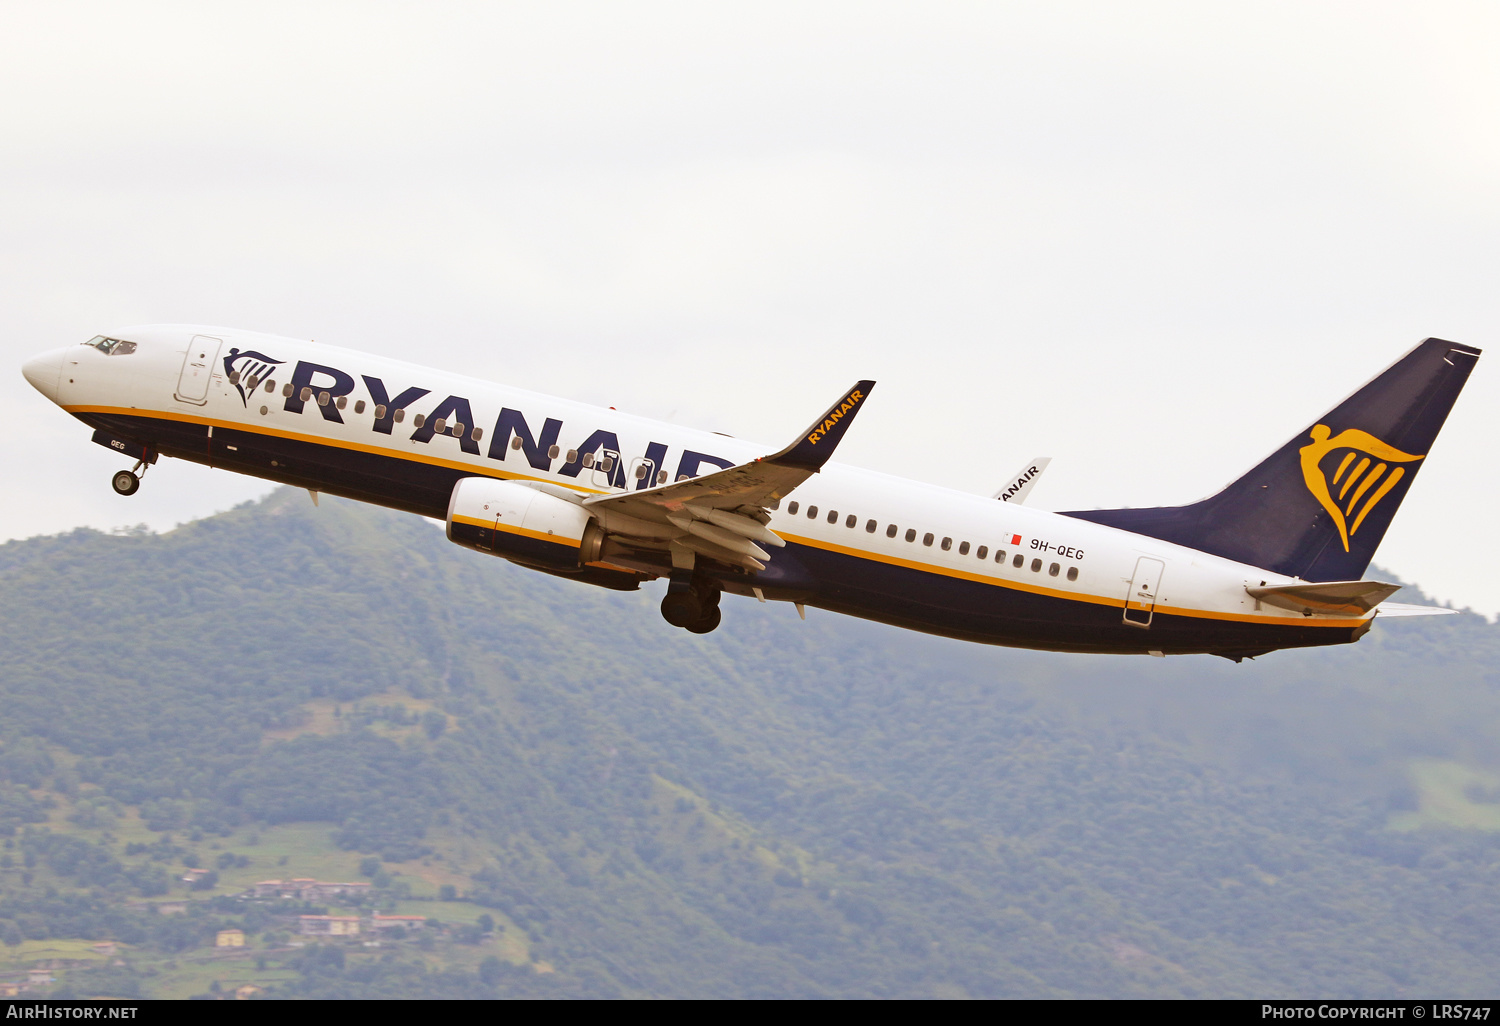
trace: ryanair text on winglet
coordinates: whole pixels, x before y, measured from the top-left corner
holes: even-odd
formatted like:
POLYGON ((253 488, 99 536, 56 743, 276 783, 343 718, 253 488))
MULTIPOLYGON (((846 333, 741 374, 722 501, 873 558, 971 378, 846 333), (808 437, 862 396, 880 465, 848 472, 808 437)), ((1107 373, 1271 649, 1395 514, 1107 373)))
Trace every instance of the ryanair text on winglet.
POLYGON ((850 392, 837 409, 830 412, 824 422, 806 437, 809 444, 815 445, 848 413, 864 398, 862 391, 857 389, 850 392))

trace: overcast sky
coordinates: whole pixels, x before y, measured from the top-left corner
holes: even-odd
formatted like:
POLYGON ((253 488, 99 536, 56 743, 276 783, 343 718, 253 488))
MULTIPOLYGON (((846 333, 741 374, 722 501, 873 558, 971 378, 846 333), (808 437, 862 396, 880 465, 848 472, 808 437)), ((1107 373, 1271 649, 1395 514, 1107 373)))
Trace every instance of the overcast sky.
MULTIPOLYGON (((389 4, 0 4, 0 363, 0 415, 10 467, 0 537, 142 523, 163 529, 264 493, 264 482, 167 460, 150 471, 136 497, 116 497, 107 477, 125 464, 23 381, 25 357, 131 323, 182 321, 259 329, 377 352, 781 445, 857 377, 880 382, 840 458, 989 495, 1029 456, 1056 458, 1031 502, 1052 509, 1186 503, 1218 489, 1428 335, 1492 349, 1500 310, 1500 8, 1492 3, 771 4, 389 4)), ((1457 605, 1500 612, 1495 350, 1477 368, 1376 559, 1457 605)))

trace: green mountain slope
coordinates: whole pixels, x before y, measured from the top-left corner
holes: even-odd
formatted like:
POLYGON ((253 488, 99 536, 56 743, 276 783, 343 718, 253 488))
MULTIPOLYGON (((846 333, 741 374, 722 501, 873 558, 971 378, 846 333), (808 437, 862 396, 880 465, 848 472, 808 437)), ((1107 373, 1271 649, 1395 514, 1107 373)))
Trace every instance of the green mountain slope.
POLYGON ((126 953, 61 976, 78 993, 126 988, 169 996, 244 981, 285 996, 1171 996, 1491 994, 1500 976, 1500 752, 1491 726, 1500 712, 1500 631, 1473 615, 1394 622, 1349 649, 1277 654, 1238 667, 1209 657, 1158 660, 1023 653, 947 642, 811 611, 805 624, 787 607, 730 601, 720 631, 694 638, 661 622, 653 590, 621 595, 556 580, 451 546, 431 523, 285 490, 264 501, 160 535, 81 532, 0 546, 0 833, 0 976, 83 941, 120 940, 126 953), (472 925, 410 942, 287 947, 297 908, 232 899, 255 880, 296 876, 353 879, 362 867, 376 886, 370 904, 472 925), (225 925, 248 930, 246 958, 216 962, 205 947, 225 925), (184 895, 195 900, 180 918, 135 907, 184 895), (194 892, 178 878, 184 861, 215 870, 194 892))

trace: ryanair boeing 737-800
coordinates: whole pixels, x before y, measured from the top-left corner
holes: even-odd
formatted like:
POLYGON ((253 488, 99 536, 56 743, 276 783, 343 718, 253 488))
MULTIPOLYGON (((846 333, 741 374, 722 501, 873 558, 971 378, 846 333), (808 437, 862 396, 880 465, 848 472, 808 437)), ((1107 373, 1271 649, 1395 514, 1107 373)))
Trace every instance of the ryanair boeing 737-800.
POLYGON ((113 477, 120 495, 135 493, 144 470, 165 455, 445 520, 452 542, 551 574, 622 591, 666 577, 661 613, 673 625, 704 634, 719 625, 722 592, 809 605, 940 635, 1000 645, 1096 653, 1211 653, 1237 660, 1278 649, 1354 642, 1377 615, 1419 612, 1386 601, 1399 586, 1361 578, 1481 352, 1475 348, 1429 338, 1218 494, 1187 506, 1049 513, 1022 504, 1044 462, 1030 464, 994 499, 834 463, 829 459, 871 394, 874 382, 858 381, 789 445, 773 453, 751 443, 307 341, 203 326, 157 325, 122 330, 39 356, 23 367, 32 386, 94 430, 93 440, 136 461, 113 477))

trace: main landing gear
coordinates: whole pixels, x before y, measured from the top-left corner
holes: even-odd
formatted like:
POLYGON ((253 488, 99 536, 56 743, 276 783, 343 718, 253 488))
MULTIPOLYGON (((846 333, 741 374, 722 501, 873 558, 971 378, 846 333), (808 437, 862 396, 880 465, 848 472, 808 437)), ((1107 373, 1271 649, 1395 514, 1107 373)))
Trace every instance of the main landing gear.
POLYGON ((138 461, 132 470, 120 470, 112 476, 112 486, 115 492, 123 496, 133 495, 139 490, 141 479, 147 465, 144 461, 138 461))
POLYGON ((718 627, 721 621, 719 602, 722 593, 720 589, 702 578, 679 577, 674 574, 660 608, 662 615, 667 622, 696 634, 706 634, 718 627))

